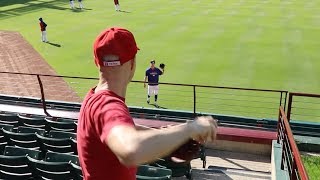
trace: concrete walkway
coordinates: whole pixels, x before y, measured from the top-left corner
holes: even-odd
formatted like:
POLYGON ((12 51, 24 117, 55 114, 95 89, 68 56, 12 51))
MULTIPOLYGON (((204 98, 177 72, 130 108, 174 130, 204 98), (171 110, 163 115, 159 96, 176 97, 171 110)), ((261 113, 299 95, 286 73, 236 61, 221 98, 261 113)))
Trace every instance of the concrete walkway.
MULTIPOLYGON (((269 156, 263 156, 250 154, 231 152, 225 151, 211 150, 207 150, 207 165, 206 169, 202 169, 202 161, 199 159, 193 160, 191 163, 193 170, 193 180, 207 180, 211 179, 216 180, 262 180, 271 179, 271 161, 269 156)), ((174 178, 174 180, 180 180, 187 179, 184 177, 180 177, 178 178, 174 178)))

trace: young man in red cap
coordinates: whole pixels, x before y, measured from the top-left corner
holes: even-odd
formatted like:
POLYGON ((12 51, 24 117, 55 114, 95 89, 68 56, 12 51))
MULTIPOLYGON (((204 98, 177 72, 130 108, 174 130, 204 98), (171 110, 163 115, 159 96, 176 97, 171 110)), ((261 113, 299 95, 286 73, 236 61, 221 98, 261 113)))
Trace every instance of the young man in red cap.
POLYGON ((136 66, 136 54, 138 50, 133 34, 127 30, 122 28, 115 27, 104 30, 97 38, 94 43, 94 53, 95 63, 99 70, 99 81, 98 85, 90 90, 83 101, 80 112, 77 130, 77 145, 79 158, 85 180, 103 180, 107 179, 116 180, 132 180, 136 179, 136 165, 154 161, 156 158, 166 156, 190 139, 193 139, 203 143, 205 140, 212 141, 215 139, 217 128, 216 121, 210 117, 199 117, 195 121, 164 129, 159 130, 142 128, 142 126, 136 125, 130 115, 127 107, 125 103, 125 99, 127 87, 134 75, 136 66))

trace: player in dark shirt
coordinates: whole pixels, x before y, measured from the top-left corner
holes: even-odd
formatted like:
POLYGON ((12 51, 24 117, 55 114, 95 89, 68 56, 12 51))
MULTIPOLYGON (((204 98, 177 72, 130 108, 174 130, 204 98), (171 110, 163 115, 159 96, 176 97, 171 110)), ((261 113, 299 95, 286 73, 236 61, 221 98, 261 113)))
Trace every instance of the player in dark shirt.
POLYGON ((42 42, 48 42, 47 38, 47 34, 46 30, 47 24, 42 20, 44 19, 40 18, 39 19, 40 22, 39 22, 41 33, 41 38, 42 42))
POLYGON ((159 80, 159 76, 164 74, 164 69, 159 68, 155 67, 155 60, 152 60, 150 63, 150 68, 147 69, 145 73, 144 86, 145 88, 148 81, 148 91, 147 102, 149 105, 150 101, 150 97, 151 95, 155 95, 155 106, 159 106, 157 104, 158 96, 158 92, 159 88, 158 84, 159 80))

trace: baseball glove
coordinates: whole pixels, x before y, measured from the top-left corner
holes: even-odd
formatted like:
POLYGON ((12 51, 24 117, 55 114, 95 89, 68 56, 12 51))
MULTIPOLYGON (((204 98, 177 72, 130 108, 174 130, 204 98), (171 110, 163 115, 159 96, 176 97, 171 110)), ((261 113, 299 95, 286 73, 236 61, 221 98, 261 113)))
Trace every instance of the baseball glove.
POLYGON ((181 146, 175 151, 170 155, 172 161, 177 162, 188 162, 190 161, 199 155, 201 146, 199 145, 201 144, 196 141, 192 140, 190 140, 181 146))
POLYGON ((162 69, 164 69, 165 68, 165 64, 163 63, 162 63, 158 66, 162 69))

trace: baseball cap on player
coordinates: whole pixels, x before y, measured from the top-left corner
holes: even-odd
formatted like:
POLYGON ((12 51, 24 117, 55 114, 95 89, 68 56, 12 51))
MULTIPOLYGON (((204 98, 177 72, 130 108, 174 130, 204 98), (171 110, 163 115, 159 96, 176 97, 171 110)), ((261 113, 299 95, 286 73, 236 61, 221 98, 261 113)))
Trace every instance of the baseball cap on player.
POLYGON ((135 39, 132 33, 126 29, 119 27, 112 27, 105 30, 99 34, 94 43, 94 52, 95 64, 101 66, 117 66, 122 65, 135 57, 136 54, 139 49, 136 44, 135 39), (105 58, 108 57, 112 56, 112 58, 105 58))
POLYGON ((151 64, 155 64, 155 60, 151 60, 150 62, 151 64))

